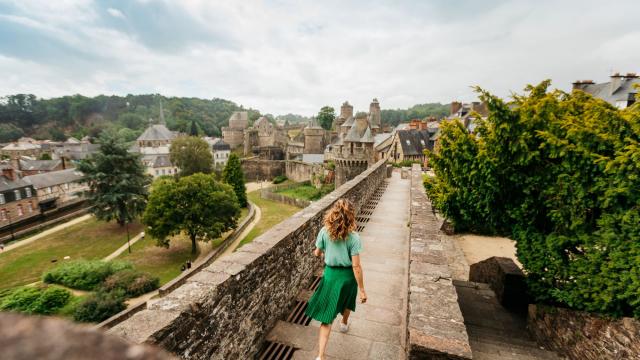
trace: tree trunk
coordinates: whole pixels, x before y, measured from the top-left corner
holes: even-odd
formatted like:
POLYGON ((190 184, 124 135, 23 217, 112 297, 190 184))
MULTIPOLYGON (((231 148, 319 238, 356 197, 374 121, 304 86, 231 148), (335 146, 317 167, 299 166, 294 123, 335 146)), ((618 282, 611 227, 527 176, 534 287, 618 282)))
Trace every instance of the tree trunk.
POLYGON ((194 255, 196 254, 197 250, 196 235, 194 234, 190 234, 190 238, 192 243, 192 249, 191 254, 194 255))

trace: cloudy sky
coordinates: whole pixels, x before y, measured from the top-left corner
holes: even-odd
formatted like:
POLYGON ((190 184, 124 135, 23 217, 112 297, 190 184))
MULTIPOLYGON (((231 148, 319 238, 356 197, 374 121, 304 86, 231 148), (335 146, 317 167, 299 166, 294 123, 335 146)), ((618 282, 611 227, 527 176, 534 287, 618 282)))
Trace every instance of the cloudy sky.
POLYGON ((473 99, 472 85, 480 85, 503 97, 526 86, 550 77, 556 87, 568 90, 573 79, 605 81, 612 71, 640 72, 640 1, 543 1, 459 0, 387 1, 365 0, 349 1, 153 0, 0 0, 0 96, 16 93, 33 93, 42 98, 78 93, 86 95, 159 93, 170 96, 220 97, 273 114, 296 113, 310 115, 327 103, 337 108, 347 98, 360 110, 365 110, 372 97, 379 98, 383 108, 407 107, 417 103, 473 99))

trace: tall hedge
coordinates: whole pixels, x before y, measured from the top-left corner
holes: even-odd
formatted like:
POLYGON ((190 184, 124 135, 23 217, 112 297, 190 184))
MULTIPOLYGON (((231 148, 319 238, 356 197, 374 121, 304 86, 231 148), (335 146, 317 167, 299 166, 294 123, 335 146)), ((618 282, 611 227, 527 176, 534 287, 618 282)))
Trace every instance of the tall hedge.
POLYGON ((627 315, 640 317, 640 187, 640 103, 622 110, 580 91, 569 93, 548 90, 550 82, 546 81, 537 86, 527 88, 524 95, 517 95, 508 103, 480 89, 480 98, 488 103, 489 115, 471 135, 459 122, 443 123, 437 150, 429 154, 429 161, 437 177, 425 180, 425 187, 435 206, 452 220, 457 230, 510 235, 517 243, 517 255, 527 272, 530 290, 538 301, 617 316, 627 315))

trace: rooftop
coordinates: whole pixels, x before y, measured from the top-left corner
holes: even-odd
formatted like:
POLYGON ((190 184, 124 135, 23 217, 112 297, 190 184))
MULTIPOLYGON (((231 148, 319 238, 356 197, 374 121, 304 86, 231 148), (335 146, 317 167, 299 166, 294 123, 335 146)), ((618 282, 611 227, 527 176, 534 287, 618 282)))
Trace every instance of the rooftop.
POLYGON ((61 184, 74 182, 78 182, 83 179, 84 175, 83 173, 75 169, 64 169, 66 170, 53 171, 45 173, 26 176, 22 179, 28 184, 32 184, 34 188, 38 189, 61 184))

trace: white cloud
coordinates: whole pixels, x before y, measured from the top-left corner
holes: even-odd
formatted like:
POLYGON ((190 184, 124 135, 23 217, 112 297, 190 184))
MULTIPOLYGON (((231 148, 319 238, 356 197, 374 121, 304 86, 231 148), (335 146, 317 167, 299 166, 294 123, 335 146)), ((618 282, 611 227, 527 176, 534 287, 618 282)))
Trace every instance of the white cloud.
POLYGON ((114 8, 108 8, 107 11, 110 15, 116 18, 124 19, 126 18, 124 14, 119 10, 114 8))
POLYGON ((38 54, 29 57, 8 44, 0 45, 0 72, 13 74, 0 83, 0 95, 25 91, 48 97, 76 93, 91 95, 102 93, 160 93, 178 96, 221 97, 274 114, 293 112, 311 114, 327 103, 337 108, 345 100, 353 102, 358 110, 366 110, 372 97, 379 97, 383 108, 405 107, 429 101, 471 100, 474 96, 471 85, 480 85, 502 96, 547 78, 553 79, 554 85, 567 90, 575 79, 605 80, 610 71, 639 71, 637 61, 640 56, 636 15, 640 9, 638 1, 620 1, 614 12, 607 3, 592 1, 551 1, 485 2, 480 6, 473 2, 332 2, 262 1, 216 2, 201 0, 174 2, 151 0, 124 3, 116 7, 102 8, 98 2, 65 0, 40 8, 30 1, 16 3, 17 11, 0 20, 45 33, 63 45, 77 51, 62 60, 38 54), (113 21, 124 16, 125 11, 128 22, 113 21), (184 18, 171 18, 176 14, 184 14, 184 18))

